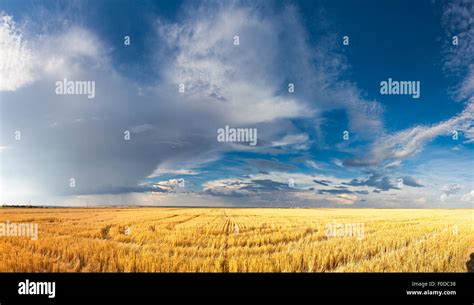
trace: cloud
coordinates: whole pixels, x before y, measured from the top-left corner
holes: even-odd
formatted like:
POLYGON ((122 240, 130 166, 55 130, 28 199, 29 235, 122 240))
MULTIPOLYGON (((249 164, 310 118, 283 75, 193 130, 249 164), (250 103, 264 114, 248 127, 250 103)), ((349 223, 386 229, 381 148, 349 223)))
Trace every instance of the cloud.
MULTIPOLYGON (((138 193, 145 193, 149 192, 158 193, 165 193, 169 191, 169 189, 158 184, 154 185, 139 185, 135 186, 115 187, 103 187, 93 192, 93 193, 98 195, 105 194, 109 194, 113 195, 115 194, 138 193)), ((68 191, 62 195, 74 195, 74 191, 68 191)), ((80 194, 82 192, 77 192, 80 194)))
MULTIPOLYGON (((110 62, 104 58, 108 48, 97 36, 87 29, 69 25, 50 33, 30 33, 21 37, 30 37, 29 44, 35 46, 32 56, 30 81, 18 83, 12 92, 0 92, 2 103, 2 145, 13 148, 2 152, 6 165, 2 171, 4 189, 17 189, 19 185, 31 185, 18 196, 19 192, 8 192, 14 200, 62 195, 117 193, 125 191, 142 192, 147 190, 137 184, 146 178, 160 162, 175 158, 189 158, 207 150, 198 137, 190 132, 191 128, 170 119, 171 113, 177 112, 176 121, 186 121, 197 113, 175 109, 173 99, 164 100, 161 104, 152 103, 153 97, 137 97, 134 85, 116 72, 110 62), (96 81, 96 98, 88 101, 81 96, 59 96, 54 93, 54 82, 65 77, 96 81), (126 142, 122 134, 130 125, 132 130, 131 140, 126 142), (11 135, 14 131, 21 131, 22 141, 15 141, 11 135), (70 188, 68 180, 75 178, 76 187, 70 188), (183 149, 176 153, 176 147, 183 149), (153 126, 146 122, 155 122, 153 126)), ((14 72, 22 75, 21 69, 14 72)))
POLYGON ((445 47, 445 66, 447 69, 459 72, 468 69, 472 69, 472 55, 474 52, 474 30, 472 27, 472 17, 474 14, 474 8, 469 0, 459 0, 457 1, 447 2, 444 6, 442 17, 442 23, 445 33, 448 37, 445 47), (452 36, 456 36, 459 38, 458 45, 452 45, 452 36))
POLYGON ((248 6, 222 5, 216 4, 211 7, 199 6, 198 14, 188 15, 185 22, 168 24, 160 20, 157 24, 157 30, 162 41, 169 49, 176 50, 168 66, 164 68, 164 78, 172 85, 184 84, 186 96, 202 107, 211 106, 227 120, 229 124, 244 124, 248 125, 272 121, 278 119, 305 116, 312 111, 294 96, 277 94, 283 84, 283 76, 278 76, 274 65, 282 55, 281 39, 285 40, 279 20, 271 16, 263 16, 253 4, 248 6), (234 45, 234 38, 239 35, 239 45, 234 45))
POLYGON ((344 160, 344 165, 351 166, 384 166, 386 170, 399 167, 402 161, 422 151, 426 144, 437 137, 450 135, 455 131, 459 132, 465 137, 464 144, 474 142, 474 101, 473 97, 474 89, 474 65, 472 61, 472 54, 474 54, 474 29, 470 25, 474 9, 470 1, 454 1, 446 4, 443 11, 442 22, 446 35, 450 35, 446 41, 450 42, 445 48, 444 68, 448 71, 452 71, 462 76, 461 82, 456 90, 458 99, 466 101, 465 109, 457 115, 444 121, 428 126, 419 125, 405 130, 382 136, 368 147, 368 153, 344 160), (456 34, 459 39, 459 45, 453 46, 451 38, 456 34))
POLYGON ((443 193, 440 197, 440 201, 442 202, 446 202, 448 199, 448 197, 459 192, 463 187, 462 185, 456 183, 454 184, 448 184, 444 185, 442 189, 443 193))
MULTIPOLYGON (((429 126, 417 126, 389 135, 384 136, 377 140, 369 146, 367 154, 363 157, 359 157, 349 158, 344 160, 344 165, 349 166, 374 166, 385 165, 385 167, 393 168, 400 164, 402 161, 420 152, 428 142, 439 136, 446 135, 451 135, 453 131, 467 131, 471 130, 474 123, 474 102, 467 105, 465 109, 459 114, 445 121, 429 126)), ((464 133, 465 137, 469 137, 470 133, 464 133)))
POLYGON ((329 178, 336 183, 343 183, 345 180, 338 179, 333 177, 320 175, 316 176, 299 173, 275 172, 270 172, 240 177, 221 179, 206 182, 203 186, 203 193, 209 195, 220 197, 225 197, 234 199, 239 198, 239 202, 245 198, 246 204, 257 205, 296 206, 335 206, 353 204, 359 200, 359 195, 368 195, 369 193, 364 187, 351 190, 346 187, 337 189, 314 189, 313 179, 317 177, 316 181, 330 181, 329 178), (294 186, 290 187, 289 180, 293 178, 294 186))
POLYGON ((199 174, 198 172, 193 170, 187 169, 174 169, 164 168, 160 168, 156 170, 148 177, 150 178, 166 174, 183 175, 195 175, 199 174))
POLYGON ((340 160, 336 158, 333 158, 332 161, 332 163, 339 167, 344 167, 344 165, 343 161, 340 160))
POLYGON ((457 184, 448 184, 443 186, 442 191, 448 196, 457 193, 458 191, 462 189, 462 185, 455 183, 457 184))
POLYGON ((12 148, 13 147, 5 146, 0 146, 0 153, 7 150, 12 148))
POLYGON ((318 193, 321 194, 352 194, 353 192, 348 190, 342 189, 321 189, 323 190, 318 190, 318 193))
POLYGON ((404 176, 400 178, 403 179, 403 184, 408 186, 415 187, 424 187, 419 180, 418 180, 413 177, 408 176, 404 176))
POLYGON ((0 52, 2 56, 0 60, 0 91, 15 91, 36 81, 46 78, 52 79, 73 78, 83 76, 85 71, 84 66, 90 65, 103 66, 106 52, 99 39, 89 30, 75 26, 64 27, 56 33, 48 35, 37 35, 27 32, 21 28, 17 28, 12 16, 0 12, 0 52))
POLYGON ((185 179, 179 178, 181 179, 174 179, 164 180, 151 184, 150 188, 157 188, 163 190, 163 192, 173 193, 182 192, 186 192, 187 183, 188 183, 185 179))
POLYGON ((414 200, 416 202, 414 203, 421 204, 425 204, 427 201, 428 200, 424 197, 420 197, 414 200))
POLYGON ((149 131, 155 130, 155 127, 153 125, 149 124, 140 124, 142 125, 132 126, 130 129, 131 132, 134 133, 141 133, 149 131))
MULTIPOLYGON (((352 186, 365 186, 374 187, 374 192, 379 193, 382 191, 387 191, 392 189, 399 190, 398 181, 399 177, 397 180, 397 185, 392 184, 390 177, 377 172, 373 172, 369 174, 368 178, 362 179, 354 179, 349 182, 344 182, 341 184, 352 186)), ((409 176, 403 176, 401 178, 404 184, 400 187, 407 186, 420 188, 418 187, 424 187, 419 180, 413 177, 409 176)), ((358 192, 361 194, 367 194, 364 190, 362 193, 358 192)))
POLYGON ((3 12, 0 12, 0 54, 3 54, 0 57, 0 91, 13 91, 33 81, 34 79, 32 68, 33 64, 33 53, 28 44, 22 36, 21 30, 17 28, 13 20, 12 16, 7 15, 3 12))
POLYGON ((275 181, 269 179, 266 179, 262 180, 251 180, 251 181, 253 185, 248 185, 242 188, 244 189, 254 191, 263 191, 265 192, 277 190, 289 190, 291 189, 288 182, 284 183, 275 181))
POLYGON ((252 177, 247 178, 237 178, 221 179, 207 182, 202 189, 204 193, 217 196, 252 196, 256 193, 280 191, 284 190, 287 191, 294 191, 289 185, 288 181, 282 182, 276 181, 269 179, 252 179, 252 177))
POLYGON ((380 191, 387 191, 391 189, 396 189, 396 187, 390 182, 390 178, 377 173, 371 173, 368 178, 364 179, 354 179, 349 182, 346 182, 342 184, 353 186, 366 186, 375 187, 375 190, 380 191))
MULTIPOLYGON (((315 184, 311 183, 314 176, 301 173, 293 173, 281 171, 272 171, 270 172, 251 174, 244 177, 237 177, 207 181, 203 186, 203 191, 215 190, 213 191, 226 193, 230 190, 235 192, 240 191, 247 194, 251 191, 255 191, 262 190, 266 191, 274 189, 279 190, 294 191, 296 190, 307 189, 315 184), (294 187, 290 187, 290 180, 294 182, 294 187)), ((325 176, 317 176, 323 178, 325 176)))
MULTIPOLYGON (((383 127, 381 116, 383 110, 378 102, 364 100, 355 84, 342 80, 343 73, 347 69, 344 56, 339 54, 335 37, 322 37, 316 46, 308 43, 308 34, 301 24, 298 9, 291 5, 286 5, 279 11, 269 7, 263 12, 260 6, 247 3, 243 5, 235 4, 191 5, 191 13, 187 14, 184 21, 173 23, 157 22, 157 29, 166 53, 174 53, 162 70, 163 78, 173 86, 182 83, 186 89, 184 96, 191 97, 194 104, 204 107, 211 105, 230 124, 242 124, 251 125, 298 117, 318 121, 322 112, 337 109, 346 110, 351 128, 362 137, 377 134, 383 127), (295 84, 295 93, 289 93, 287 89, 289 81, 295 84), (239 45, 234 45, 234 36, 239 36, 239 45)), ((277 144, 305 140, 304 135, 287 135, 285 139, 270 142, 277 144)))
POLYGON ((323 166, 323 165, 318 162, 316 162, 312 160, 306 160, 305 163, 306 164, 310 167, 314 169, 321 170, 323 166))
POLYGON ((296 145, 299 149, 303 149, 308 147, 308 146, 304 144, 307 142, 309 138, 307 134, 301 133, 303 134, 298 134, 286 135, 281 139, 272 142, 271 146, 275 147, 288 146, 292 146, 296 145))
POLYGON ((203 192, 210 195, 221 196, 242 196, 250 193, 250 191, 244 188, 251 184, 250 182, 247 182, 242 179, 220 179, 218 180, 210 181, 206 182, 203 186, 203 192))
POLYGON ((444 63, 445 70, 464 78, 455 90, 457 99, 460 100, 467 100, 474 103, 474 64, 472 60, 472 54, 474 54, 474 29, 472 26, 472 17, 474 14, 474 7, 470 1, 466 0, 447 2, 444 6, 442 17, 442 24, 447 38, 445 39, 446 43, 444 49, 445 56, 444 63), (453 45, 452 36, 458 36, 458 45, 453 45))
POLYGON ((461 201, 466 202, 474 203, 474 190, 471 190, 469 193, 463 194, 462 198, 461 196, 461 201))
POLYGON ((351 194, 340 194, 333 198, 329 198, 329 200, 339 204, 351 205, 352 204, 358 199, 358 196, 351 194))
MULTIPOLYGON (((2 13, 2 55, 1 84, 5 86, 0 93, 3 102, 1 135, 5 142, 0 145, 13 148, 1 152, 6 165, 2 172, 6 189, 19 185, 32 185, 22 194, 25 198, 42 195, 69 194, 73 195, 134 190, 143 180, 162 175, 195 174, 207 159, 218 160, 227 152, 238 151, 245 148, 217 143, 215 130, 226 125, 259 128, 259 145, 254 152, 263 153, 289 147, 296 150, 305 150, 311 141, 309 135, 296 127, 290 119, 318 120, 323 111, 337 108, 347 110, 355 127, 370 130, 364 122, 379 121, 377 104, 362 100, 356 86, 339 79, 345 66, 343 57, 330 52, 327 45, 335 45, 334 41, 322 39, 318 45, 309 44, 306 31, 301 24, 298 10, 292 5, 264 10, 259 5, 248 3, 204 3, 183 6, 183 13, 174 23, 160 20, 155 23, 156 41, 155 61, 150 63, 159 73, 149 86, 135 85, 135 81, 119 73, 112 61, 111 48, 95 30, 58 12, 43 15, 32 12, 28 17, 31 27, 17 28, 11 16, 2 13), (81 96, 59 96, 54 94, 54 82, 65 78, 96 81, 96 98, 88 101, 81 96), (21 130, 23 137, 21 141, 12 141, 11 132, 21 130), (287 89, 289 81, 295 83, 295 92, 291 94, 287 89), (68 182, 71 177, 77 181, 76 188, 70 188, 68 182), (125 130, 131 130, 130 141, 123 138, 125 130), (186 85, 184 94, 177 91, 180 83, 186 85), (240 39, 240 45, 233 44, 236 34, 240 39), (306 90, 316 87, 321 90, 306 90)), ((246 164, 267 172, 275 170, 292 170, 295 166, 256 158, 246 164)))
POLYGON ((159 163, 152 173, 147 176, 147 178, 153 178, 161 176, 166 174, 183 175, 197 175, 200 173, 198 168, 207 165, 219 160, 219 156, 211 153, 212 154, 203 154, 196 157, 190 158, 183 160, 180 158, 168 158, 159 163))
POLYGON ((312 180, 316 183, 324 186, 328 186, 331 182, 332 183, 331 181, 327 180, 312 180))

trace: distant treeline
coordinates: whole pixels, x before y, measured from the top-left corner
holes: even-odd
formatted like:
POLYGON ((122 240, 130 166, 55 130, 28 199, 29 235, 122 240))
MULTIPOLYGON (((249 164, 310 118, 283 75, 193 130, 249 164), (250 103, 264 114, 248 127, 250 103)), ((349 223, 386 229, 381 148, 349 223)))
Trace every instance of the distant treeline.
POLYGON ((0 207, 5 208, 49 208, 45 206, 41 206, 25 205, 12 205, 4 204, 0 207))

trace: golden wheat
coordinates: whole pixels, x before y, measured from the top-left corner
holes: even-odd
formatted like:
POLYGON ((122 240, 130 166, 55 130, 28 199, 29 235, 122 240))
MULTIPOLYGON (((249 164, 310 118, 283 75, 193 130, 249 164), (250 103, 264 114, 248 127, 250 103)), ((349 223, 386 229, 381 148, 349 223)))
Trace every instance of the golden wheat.
POLYGON ((243 209, 179 208, 121 208, 57 209, 18 209, 2 208, 0 212, 0 223, 38 223, 39 232, 37 241, 27 237, 0 236, 0 272, 355 272, 466 272, 465 264, 474 245, 473 220, 473 210, 331 209, 243 209), (362 240, 353 236, 337 237, 327 236, 326 225, 331 223, 348 224, 358 223, 363 225, 364 232, 362 240))

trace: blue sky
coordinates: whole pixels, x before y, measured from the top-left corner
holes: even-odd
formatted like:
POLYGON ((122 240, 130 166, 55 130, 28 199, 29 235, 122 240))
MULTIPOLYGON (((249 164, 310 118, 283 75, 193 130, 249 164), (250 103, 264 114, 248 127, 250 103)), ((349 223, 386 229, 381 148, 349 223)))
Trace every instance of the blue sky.
POLYGON ((1 1, 0 116, 1 195, 3 203, 71 205, 98 204, 331 207, 472 207, 474 195, 473 174, 474 51, 473 6, 469 1, 108 1, 1 1), (95 83, 95 97, 91 100, 82 94, 58 95, 55 90, 56 83, 66 78, 71 81, 90 81, 95 83), (244 142, 218 141, 218 130, 226 126, 257 131, 257 146, 244 142), (419 99, 411 94, 381 94, 381 82, 389 80, 419 83, 419 99), (130 36, 130 45, 124 43, 124 36, 130 36))

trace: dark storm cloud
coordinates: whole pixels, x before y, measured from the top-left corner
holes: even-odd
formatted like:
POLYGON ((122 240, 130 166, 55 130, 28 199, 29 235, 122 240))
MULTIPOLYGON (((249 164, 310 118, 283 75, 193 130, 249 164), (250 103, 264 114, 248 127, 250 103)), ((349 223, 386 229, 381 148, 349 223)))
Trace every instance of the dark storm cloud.
POLYGON ((355 192, 347 190, 333 189, 328 189, 326 190, 318 190, 318 193, 321 194, 351 194, 355 192))
POLYGON ((416 179, 410 176, 404 176, 400 178, 403 179, 403 184, 408 186, 415 187, 424 187, 424 185, 420 184, 416 179))
POLYGON ((391 184, 389 177, 381 175, 376 173, 371 173, 367 179, 354 179, 347 183, 343 183, 343 184, 353 186, 367 186, 374 187, 376 190, 381 191, 387 191, 391 189, 398 189, 398 188, 391 184))
POLYGON ((325 190, 318 190, 318 193, 321 194, 358 194, 365 195, 369 194, 369 192, 365 190, 359 191, 353 191, 345 189, 329 189, 325 190))
MULTIPOLYGON (((98 188, 92 191, 93 194, 109 194, 113 195, 117 194, 138 193, 156 192, 159 193, 166 193, 169 191, 166 189, 164 189, 157 186, 133 186, 127 187, 106 187, 98 188)), ((66 192, 60 195, 83 195, 83 193, 79 192, 78 193, 74 193, 74 188, 73 190, 66 192)))
POLYGON ((265 179, 261 180, 251 180, 253 185, 242 188, 244 189, 251 190, 269 192, 267 191, 282 190, 291 190, 291 188, 287 184, 275 181, 269 179, 265 179))
POLYGON ((331 183, 332 183, 331 181, 327 180, 313 180, 313 182, 314 182, 321 185, 326 186, 327 186, 331 183))

